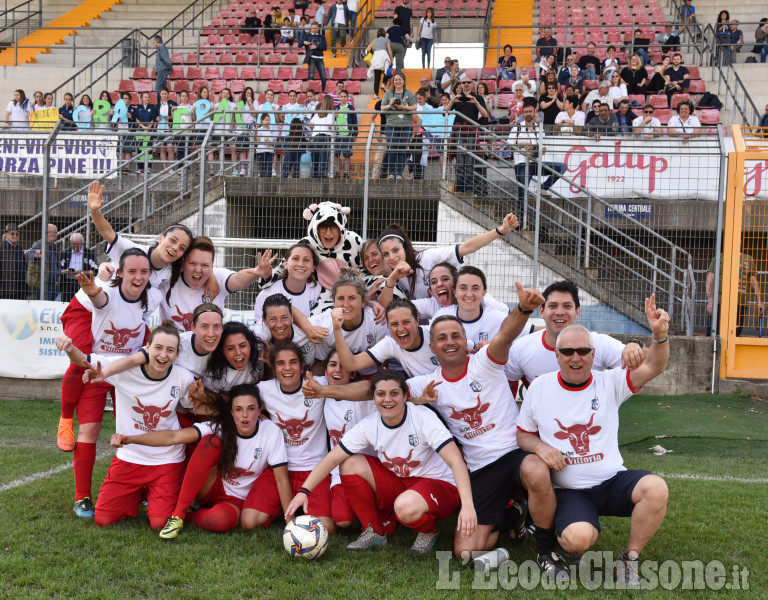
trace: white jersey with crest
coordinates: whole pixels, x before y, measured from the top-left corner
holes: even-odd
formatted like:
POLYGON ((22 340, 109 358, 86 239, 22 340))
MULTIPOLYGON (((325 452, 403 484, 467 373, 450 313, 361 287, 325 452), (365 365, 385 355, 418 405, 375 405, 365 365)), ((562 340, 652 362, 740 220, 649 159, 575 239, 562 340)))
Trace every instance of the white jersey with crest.
POLYGON ((485 307, 481 307, 480 314, 476 319, 468 321, 462 320, 458 315, 458 305, 452 305, 448 307, 442 308, 435 313, 433 320, 445 315, 456 317, 462 324, 466 333, 467 339, 471 341, 476 345, 482 342, 489 342, 499 331, 502 323, 508 315, 508 312, 503 312, 485 307))
MULTIPOLYGON (((368 350, 388 335, 388 327, 375 323, 373 310, 365 306, 363 310, 363 318, 361 324, 353 329, 348 329, 342 326, 343 337, 352 353, 356 354, 368 350)), ((330 310, 317 317, 317 323, 313 319, 313 323, 327 328, 330 333, 316 348, 316 356, 318 360, 325 360, 329 356, 331 349, 336 345, 333 333, 333 325, 330 310)), ((372 375, 378 370, 376 366, 360 370, 361 375, 372 375)))
POLYGON ((420 326, 418 330, 420 337, 420 344, 414 349, 403 349, 390 334, 366 351, 378 366, 388 359, 397 361, 409 377, 413 377, 430 373, 440 364, 430 347, 429 327, 420 326))
POLYGON ((431 374, 409 379, 407 383, 412 396, 421 396, 427 384, 433 381, 442 383, 437 387, 438 401, 434 406, 446 422, 451 432, 463 447, 465 460, 470 471, 475 471, 518 448, 515 429, 518 413, 518 409, 503 371, 504 365, 496 362, 488 355, 488 346, 484 346, 475 354, 468 357, 466 370, 458 379, 452 380, 445 377, 440 367, 431 374))
MULTIPOLYGON (((197 290, 192 289, 186 282, 182 273, 177 282, 171 290, 168 301, 166 296, 170 282, 166 282, 161 288, 162 300, 159 307, 159 311, 161 320, 171 319, 180 331, 191 331, 193 327, 192 316, 196 307, 203 303, 211 300, 206 295, 204 286, 197 290)), ((232 292, 227 286, 229 279, 235 273, 228 269, 214 267, 211 276, 215 277, 219 287, 219 293, 211 302, 223 309, 225 300, 232 292)))
POLYGON ((567 466, 561 471, 552 471, 552 477, 554 486, 569 489, 586 489, 596 486, 625 469, 618 445, 619 406, 639 390, 632 387, 627 369, 612 369, 604 371, 592 371, 588 382, 577 388, 566 386, 561 379, 559 371, 544 374, 532 382, 525 396, 518 421, 519 431, 537 434, 542 442, 557 449, 563 456, 567 466))
MULTIPOLYGON (((296 392, 287 393, 282 390, 277 379, 272 379, 258 384, 262 399, 271 419, 282 431, 287 452, 289 471, 311 471, 327 453, 327 433, 324 417, 324 398, 314 399, 305 398, 300 387, 296 392)), ((325 377, 314 378, 322 385, 328 385, 325 377)))
MULTIPOLYGON (((270 421, 258 421, 255 432, 250 437, 244 437, 237 434, 237 453, 234 465, 234 471, 226 475, 222 475, 222 485, 226 494, 244 500, 247 496, 254 482, 267 466, 274 468, 287 465, 287 459, 285 447, 280 430, 270 421)), ((199 439, 213 433, 212 425, 209 421, 192 425, 199 432, 199 439)))
POLYGON ((292 306, 296 308, 309 318, 310 313, 317 305, 320 294, 322 290, 321 286, 315 283, 307 282, 302 292, 296 294, 287 289, 284 284, 285 280, 280 279, 268 287, 262 290, 256 297, 254 308, 255 321, 259 321, 263 320, 263 305, 267 298, 276 294, 280 294, 286 297, 290 301, 292 306))
MULTIPOLYGON (((179 430, 180 426, 176 414, 177 405, 192 409, 192 405, 187 395, 187 389, 194 379, 192 373, 176 365, 171 365, 165 377, 160 380, 150 378, 144 366, 132 368, 124 372, 110 376, 107 381, 115 386, 115 432, 125 435, 138 435, 157 430, 179 430)), ((184 445, 180 444, 164 447, 152 447, 135 444, 131 444, 117 449, 116 455, 119 459, 135 464, 152 466, 182 462, 185 458, 184 445)), ((102 364, 108 364, 120 358, 119 356, 100 357, 102 364)))
POLYGON ((179 365, 193 373, 198 378, 202 376, 206 370, 210 353, 200 354, 195 350, 195 334, 192 331, 180 333, 180 347, 179 354, 174 364, 179 365))
MULTIPOLYGON (((367 416, 378 412, 373 401, 360 401, 338 400, 326 398, 324 408, 325 421, 329 436, 331 449, 336 446, 345 433, 367 416)), ((341 483, 338 466, 331 473, 331 487, 341 483)), ((360 453, 376 456, 373 449, 369 447, 360 453)))
POLYGON ((402 421, 397 426, 389 426, 384 423, 379 413, 369 415, 345 434, 338 443, 344 451, 351 455, 360 452, 370 445, 375 451, 383 466, 399 477, 420 477, 444 481, 455 485, 451 469, 437 453, 447 444, 453 442, 452 436, 437 416, 429 408, 406 403, 402 421))
MULTIPOLYGON (((505 371, 509 380, 513 381, 522 380, 527 387, 536 378, 544 374, 559 370, 556 355, 555 348, 548 345, 545 340, 546 330, 542 330, 533 335, 515 342, 510 349, 509 358, 505 371)), ((593 370, 603 370, 621 367, 624 344, 608 335, 591 332, 595 350, 593 370)))
POLYGON ((151 253, 155 251, 155 247, 147 245, 140 245, 115 233, 116 237, 111 244, 107 243, 105 247, 105 252, 111 260, 115 270, 112 278, 116 276, 120 258, 125 251, 132 248, 137 248, 147 253, 150 259, 151 274, 149 280, 153 288, 158 289, 171 279, 171 263, 159 270, 151 266, 151 253))
POLYGON ((102 355, 127 355, 135 352, 142 346, 149 317, 157 307, 161 298, 160 292, 151 288, 147 290, 147 309, 142 308, 141 299, 133 301, 126 299, 119 286, 112 287, 108 282, 102 282, 100 286, 107 296, 107 302, 101 309, 94 306, 90 297, 81 289, 76 293, 75 298, 85 309, 92 313, 91 328, 93 338, 92 353, 102 355))
POLYGON ((250 363, 247 364, 245 369, 241 370, 234 369, 228 365, 225 368, 221 378, 217 379, 212 379, 210 373, 206 372, 203 378, 204 387, 214 392, 219 392, 223 390, 228 390, 237 385, 244 384, 257 384, 263 376, 263 365, 260 361, 256 368, 252 369, 250 363))
MULTIPOLYGON (((435 297, 430 295, 428 298, 421 298, 412 300, 419 313, 420 319, 430 321, 441 308, 448 308, 442 306, 435 297)), ((483 299, 484 308, 501 311, 505 313, 509 311, 509 307, 496 299, 488 292, 483 299)))
MULTIPOLYGON (((294 324, 291 327, 291 334, 288 340, 297 344, 302 351, 304 364, 307 368, 312 366, 316 359, 316 345, 310 341, 304 331, 294 324)), ((272 340, 272 336, 271 332, 265 323, 260 319, 250 328, 260 339, 269 344, 272 340)))
MULTIPOLYGON (((446 262, 456 267, 460 266, 463 262, 463 258, 459 254, 459 244, 449 246, 430 248, 416 254, 420 266, 416 269, 415 278, 415 288, 411 298, 417 299, 429 297, 429 273, 436 265, 442 262, 446 262)), ((398 280, 398 286, 406 292, 410 292, 410 282, 408 277, 403 277, 398 280)))

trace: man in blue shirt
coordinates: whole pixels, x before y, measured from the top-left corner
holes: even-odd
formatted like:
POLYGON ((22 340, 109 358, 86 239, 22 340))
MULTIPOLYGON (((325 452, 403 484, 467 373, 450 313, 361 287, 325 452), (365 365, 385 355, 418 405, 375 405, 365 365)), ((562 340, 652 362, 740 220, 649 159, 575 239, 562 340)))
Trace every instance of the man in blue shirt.
POLYGON ((621 135, 633 135, 633 121, 638 117, 629 108, 629 102, 626 98, 619 102, 617 114, 615 115, 618 122, 618 133, 621 135))
MULTIPOLYGON (((47 245, 46 278, 47 284, 43 299, 52 301, 59 299, 60 292, 59 287, 60 283, 59 260, 59 256, 56 247, 57 227, 49 222, 47 232, 47 245)), ((41 261, 42 253, 42 244, 38 240, 27 253, 28 260, 33 263, 41 261)))
POLYGON ((304 36, 303 43, 309 56, 308 65, 308 79, 313 81, 315 69, 317 69, 322 85, 323 92, 325 90, 326 80, 326 74, 324 64, 324 52, 327 48, 325 37, 320 30, 320 25, 316 22, 312 23, 310 33, 304 36))
POLYGON ((155 90, 159 98, 161 89, 166 87, 167 76, 172 72, 173 67, 169 53, 166 47, 163 43, 161 35, 155 35, 153 39, 154 44, 157 50, 156 55, 155 69, 156 77, 156 83, 155 90))

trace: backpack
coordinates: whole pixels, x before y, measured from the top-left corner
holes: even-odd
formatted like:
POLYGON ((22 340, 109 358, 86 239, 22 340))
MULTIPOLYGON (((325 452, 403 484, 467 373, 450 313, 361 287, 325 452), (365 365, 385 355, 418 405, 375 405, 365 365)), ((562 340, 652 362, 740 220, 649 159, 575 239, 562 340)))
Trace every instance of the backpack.
POLYGON ((698 103, 698 108, 715 108, 719 110, 723 108, 723 104, 722 103, 717 96, 706 91, 701 97, 698 103))

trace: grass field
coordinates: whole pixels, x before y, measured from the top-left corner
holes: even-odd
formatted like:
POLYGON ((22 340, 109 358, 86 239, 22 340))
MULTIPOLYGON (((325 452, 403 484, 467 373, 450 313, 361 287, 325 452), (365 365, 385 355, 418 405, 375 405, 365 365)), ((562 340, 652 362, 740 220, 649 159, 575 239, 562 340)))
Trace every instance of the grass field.
MULTIPOLYGON (((671 493, 667 518, 641 558, 650 561, 722 561, 724 582, 732 582, 732 565, 748 569, 748 590, 615 590, 579 588, 568 592, 498 588, 493 580, 475 580, 472 572, 455 561, 443 565, 445 571, 456 571, 453 589, 437 589, 440 568, 435 556, 419 557, 407 552, 414 535, 406 531, 390 537, 389 546, 371 553, 353 554, 343 548, 357 533, 343 533, 333 538, 325 556, 315 563, 292 562, 282 548, 280 525, 253 533, 237 530, 217 536, 188 526, 174 543, 163 542, 150 530, 145 516, 105 529, 96 528, 91 520, 78 520, 72 512, 73 480, 70 455, 59 452, 53 440, 59 405, 36 400, 0 403, 0 598, 133 599, 327 598, 404 599, 459 598, 546 598, 555 594, 572 598, 768 598, 768 578, 762 558, 766 517, 768 438, 768 403, 750 397, 697 395, 674 397, 636 397, 622 408, 621 446, 627 467, 648 469, 666 476, 671 493), (673 452, 657 457, 649 448, 659 443, 673 452), (479 584, 497 589, 482 590, 479 584)), ((629 520, 606 518, 595 550, 619 553, 628 535, 629 520)), ((112 415, 107 412, 95 474, 97 483, 103 479, 111 456, 107 435, 113 430, 112 415)), ((535 557, 532 541, 520 547, 509 546, 512 561, 521 562, 535 557)), ((452 539, 452 522, 445 522, 437 550, 449 551, 452 539)), ((502 571, 500 582, 508 588, 515 582, 502 571)))

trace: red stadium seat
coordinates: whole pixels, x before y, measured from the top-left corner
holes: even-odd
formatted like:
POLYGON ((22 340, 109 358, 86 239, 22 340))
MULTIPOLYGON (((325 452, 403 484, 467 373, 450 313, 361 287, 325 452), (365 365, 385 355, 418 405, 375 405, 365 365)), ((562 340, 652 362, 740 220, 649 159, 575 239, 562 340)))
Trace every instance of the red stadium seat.
POLYGON ((200 88, 205 86, 206 88, 208 85, 208 83, 206 79, 195 79, 193 82, 192 89, 195 93, 199 92, 200 88))
POLYGON ((229 86, 232 93, 240 93, 244 91, 245 87, 245 82, 241 79, 234 79, 229 82, 229 86))
POLYGON ((238 44, 243 45, 251 42, 251 34, 241 33, 238 37, 238 44))
POLYGON ((190 53, 186 55, 185 64, 190 65, 196 65, 198 62, 198 56, 200 56, 196 53, 190 53))
POLYGON ((676 108, 680 102, 685 101, 690 101, 690 94, 686 93, 676 93, 672 95, 671 103, 671 107, 676 108))
POLYGON ((584 90, 585 94, 587 92, 598 88, 598 81, 596 80, 584 80, 583 85, 584 83, 584 90))
POLYGON ((220 71, 219 67, 212 67, 208 66, 210 67, 206 67, 204 77, 209 80, 216 79, 220 79, 220 71))
POLYGON ((667 125, 673 114, 673 110, 666 108, 661 109, 655 110, 654 115, 658 119, 662 125, 667 125))
POLYGON ((300 66, 296 71, 293 76, 294 79, 301 79, 302 81, 306 81, 308 76, 309 76, 309 71, 306 69, 302 69, 300 66))
POLYGON ((307 91, 312 90, 318 93, 322 91, 321 82, 318 80, 311 80, 313 81, 308 81, 306 88, 307 91))
POLYGON ((293 71, 292 67, 278 67, 276 73, 276 78, 285 81, 293 79, 293 71))
POLYGON ((699 119, 702 124, 720 124, 720 111, 716 109, 707 108, 709 109, 701 109, 699 119))
POLYGON ((168 79, 172 80, 177 79, 181 79, 185 77, 184 73, 184 69, 183 66, 176 66, 173 70, 168 76, 168 79))
POLYGON ((269 80, 267 89, 274 91, 279 93, 284 91, 284 84, 283 80, 277 79, 269 80))
POLYGON ((494 94, 496 91, 496 83, 495 79, 488 79, 481 82, 487 86, 489 94, 494 94))
POLYGON ((508 108, 511 104, 514 96, 510 94, 499 94, 497 98, 496 107, 499 108, 508 108))
POLYGON ((218 56, 218 64, 232 64, 233 60, 233 55, 227 52, 228 53, 223 53, 218 56))
POLYGON ((248 64, 249 62, 249 55, 245 53, 237 53, 234 57, 234 64, 248 64))
POLYGON ((282 60, 281 61, 281 56, 278 52, 273 52, 268 55, 267 60, 267 64, 281 64, 282 60))
POLYGON ((295 65, 299 64, 299 57, 298 53, 292 52, 288 52, 283 58, 283 64, 290 65, 295 65))
POLYGON ((628 97, 628 101, 629 101, 631 105, 634 101, 635 102, 641 106, 644 106, 646 102, 645 101, 645 95, 641 94, 630 94, 628 97))
POLYGON ((131 92, 135 91, 135 85, 133 80, 127 79, 129 80, 121 80, 118 88, 118 92, 131 92))
POLYGON ((151 92, 154 87, 154 81, 147 79, 145 80, 137 80, 136 85, 136 91, 140 93, 143 92, 151 92))
POLYGON ((135 67, 135 68, 131 77, 133 79, 146 79, 150 78, 149 71, 147 67, 135 67))
POLYGON ((226 80, 238 79, 238 67, 225 67, 222 69, 222 73, 221 77, 226 80))
POLYGON ((513 93, 514 91, 513 86, 515 82, 508 80, 502 80, 499 82, 498 91, 501 93, 513 93))
POLYGON ((244 80, 253 80, 257 79, 256 72, 256 67, 246 66, 248 67, 242 67, 240 73, 240 78, 244 80))
POLYGON ((222 79, 216 79, 211 82, 210 89, 210 93, 218 93, 227 87, 227 82, 222 79))
POLYGON ((348 78, 348 72, 346 68, 333 68, 331 78, 329 79, 346 81, 348 78))
POLYGON ((216 54, 208 53, 207 54, 203 54, 200 60, 201 65, 202 64, 215 64, 216 62, 216 54))
POLYGON ((495 79, 497 75, 497 70, 493 67, 482 67, 480 74, 480 79, 495 79))
POLYGON ((288 94, 286 93, 279 93, 277 99, 277 104, 282 106, 283 105, 287 104, 288 100, 288 94))
POLYGON ((187 68, 187 79, 197 79, 202 78, 202 68, 198 66, 191 66, 187 68))
POLYGON ((292 91, 301 92, 303 88, 303 84, 301 80, 296 80, 290 79, 292 80, 287 80, 286 87, 286 91, 292 91))
POLYGON ((656 94, 649 97, 649 104, 655 108, 667 109, 669 106, 667 97, 663 94, 656 94))
POLYGON ((275 71, 273 67, 261 67, 258 72, 258 79, 262 80, 275 79, 275 71))
POLYGON ((185 60, 185 55, 182 53, 173 53, 171 56, 171 60, 173 64, 183 64, 185 60))
POLYGON ((699 68, 698 66, 686 66, 689 72, 690 79, 692 80, 696 80, 701 79, 699 68))
POLYGON ((357 81, 363 81, 367 80, 367 68, 358 67, 352 68, 349 79, 357 81))
POLYGON ((235 35, 233 34, 228 34, 223 36, 222 41, 223 44, 229 46, 234 45, 236 41, 235 35))
POLYGON ((702 94, 706 92, 706 85, 705 81, 700 79, 691 80, 688 88, 688 94, 702 94))
POLYGON ((353 95, 362 93, 361 86, 361 81, 347 81, 345 87, 349 94, 353 94, 353 95))

